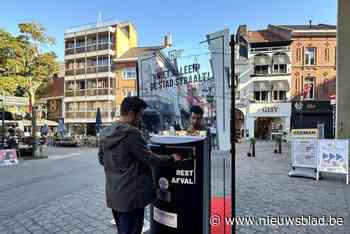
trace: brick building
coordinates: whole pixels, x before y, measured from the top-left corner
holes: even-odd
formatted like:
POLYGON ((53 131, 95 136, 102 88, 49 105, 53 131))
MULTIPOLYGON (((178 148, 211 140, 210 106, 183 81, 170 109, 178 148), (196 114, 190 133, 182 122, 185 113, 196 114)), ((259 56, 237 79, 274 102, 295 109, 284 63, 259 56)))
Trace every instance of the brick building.
POLYGON ((330 138, 334 137, 333 120, 333 108, 330 104, 329 96, 335 95, 336 83, 336 26, 322 24, 314 25, 310 24, 308 25, 290 25, 270 26, 270 29, 280 33, 289 34, 292 40, 292 84, 291 88, 292 94, 292 111, 291 128, 316 128, 318 124, 325 124, 325 137, 330 138))

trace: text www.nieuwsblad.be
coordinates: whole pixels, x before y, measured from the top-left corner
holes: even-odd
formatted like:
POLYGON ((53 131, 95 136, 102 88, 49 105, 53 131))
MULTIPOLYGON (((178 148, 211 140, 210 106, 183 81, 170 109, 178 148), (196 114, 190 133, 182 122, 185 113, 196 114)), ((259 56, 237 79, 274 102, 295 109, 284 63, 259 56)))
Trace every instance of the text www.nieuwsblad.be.
POLYGON ((295 217, 281 216, 279 217, 275 216, 255 217, 249 216, 233 218, 227 217, 223 218, 219 215, 212 215, 210 218, 210 222, 211 226, 217 226, 226 225, 228 226, 236 224, 236 225, 249 226, 255 225, 256 226, 266 226, 264 225, 271 226, 339 226, 344 225, 344 217, 328 216, 325 215, 316 217, 314 216, 301 216, 295 217))

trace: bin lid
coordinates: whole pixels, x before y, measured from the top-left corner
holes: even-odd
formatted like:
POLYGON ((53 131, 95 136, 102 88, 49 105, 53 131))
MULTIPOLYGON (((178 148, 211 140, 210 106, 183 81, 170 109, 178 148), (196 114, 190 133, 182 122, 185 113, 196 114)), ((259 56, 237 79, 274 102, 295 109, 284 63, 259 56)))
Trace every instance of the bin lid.
POLYGON ((150 139, 152 143, 159 144, 179 144, 195 142, 204 140, 207 137, 197 136, 167 136, 159 135, 155 135, 150 138, 150 139))

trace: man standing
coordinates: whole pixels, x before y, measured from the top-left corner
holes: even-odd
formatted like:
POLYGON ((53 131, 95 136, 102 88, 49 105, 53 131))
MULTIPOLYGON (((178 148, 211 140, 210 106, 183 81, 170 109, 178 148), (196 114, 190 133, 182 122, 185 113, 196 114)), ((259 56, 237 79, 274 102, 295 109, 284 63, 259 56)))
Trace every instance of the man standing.
POLYGON ((104 166, 106 182, 106 197, 107 205, 112 211, 117 227, 119 234, 140 234, 142 230, 144 215, 144 209, 155 197, 155 188, 152 177, 151 166, 171 166, 175 161, 180 160, 180 156, 176 155, 165 157, 161 157, 147 149, 146 143, 137 127, 142 119, 142 117, 147 105, 144 101, 137 97, 126 97, 121 104, 121 116, 120 120, 101 130, 100 134, 99 159, 100 164, 104 166))

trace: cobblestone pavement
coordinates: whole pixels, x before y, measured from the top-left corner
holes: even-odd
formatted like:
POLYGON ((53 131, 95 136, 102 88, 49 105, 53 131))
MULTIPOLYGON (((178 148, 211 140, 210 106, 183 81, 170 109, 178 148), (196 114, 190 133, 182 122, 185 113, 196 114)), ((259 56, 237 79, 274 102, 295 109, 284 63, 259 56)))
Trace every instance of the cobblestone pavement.
MULTIPOLYGON (((289 157, 287 151, 280 155, 271 154, 274 145, 270 142, 257 142, 257 158, 249 158, 245 156, 248 149, 247 144, 239 144, 237 151, 236 171, 237 183, 236 187, 237 195, 237 216, 252 216, 256 217, 275 216, 292 216, 311 215, 315 216, 328 215, 333 215, 346 218, 344 226, 274 226, 239 226, 238 233, 254 234, 259 233, 350 233, 349 219, 350 208, 350 187, 345 185, 345 181, 342 177, 331 175, 324 175, 324 179, 319 181, 308 179, 288 177, 289 157)), ((98 177, 76 191, 56 198, 48 202, 39 203, 35 207, 18 212, 10 217, 3 215, 0 209, 0 233, 16 233, 20 234, 33 233, 116 233, 115 228, 108 223, 112 217, 110 210, 105 207, 105 201, 103 181, 103 173, 98 173, 93 177, 98 177)), ((230 182, 229 178, 230 170, 230 162, 227 152, 215 152, 212 161, 212 178, 213 187, 212 192, 213 196, 220 196, 224 195, 223 166, 225 162, 225 194, 230 195, 230 182)), ((84 149, 82 155, 76 155, 77 149, 64 149, 63 153, 59 150, 54 153, 55 157, 38 161, 25 162, 27 168, 33 167, 40 168, 37 163, 45 165, 50 160, 70 162, 69 160, 78 160, 88 154, 93 156, 83 160, 90 160, 91 169, 87 165, 85 170, 95 170, 96 164, 96 149, 84 149), (64 159, 60 160, 58 155, 62 155, 64 159)), ((0 190, 0 202, 16 202, 16 193, 13 199, 1 195, 4 191, 0 190)), ((284 145, 284 150, 288 149, 288 145, 284 145)), ((0 176, 3 175, 0 167, 0 176)), ((76 183, 73 179, 70 183, 76 183)), ((52 188, 56 185, 51 184, 52 188)))

